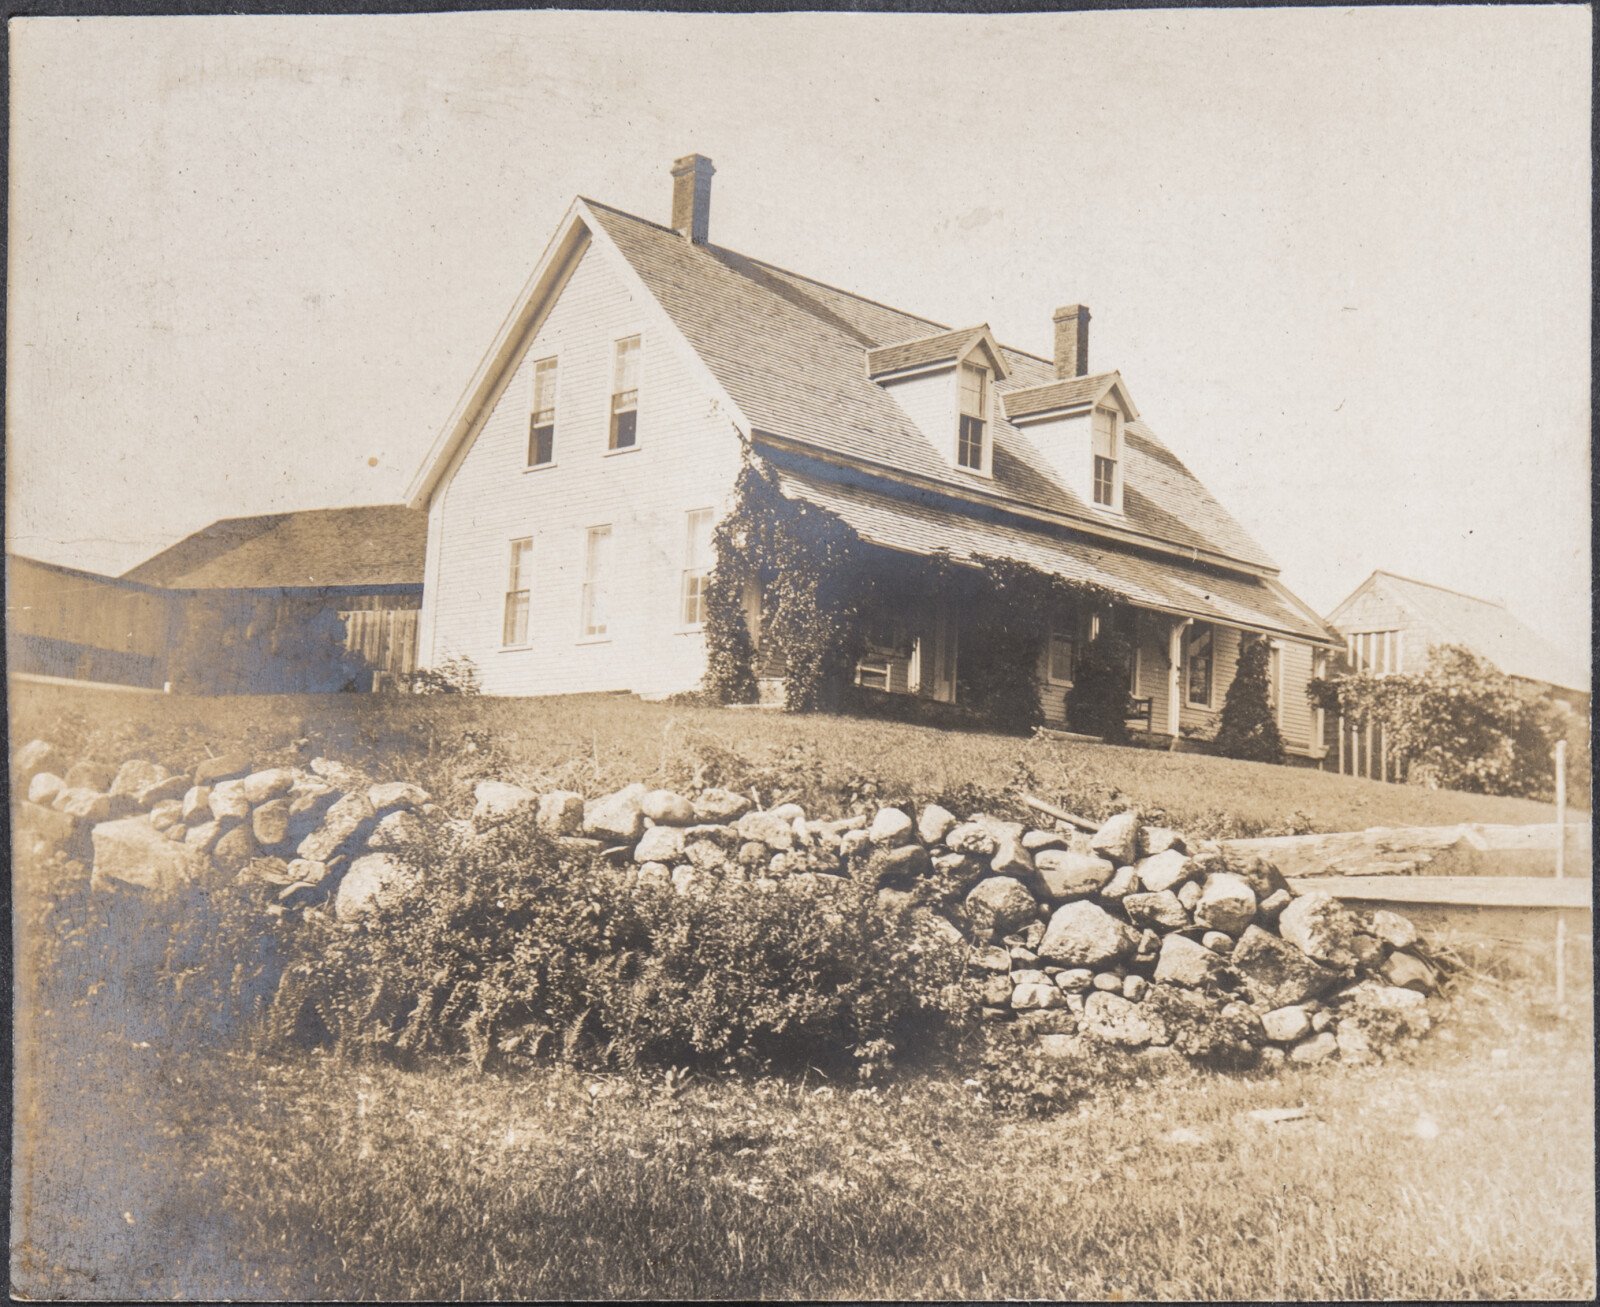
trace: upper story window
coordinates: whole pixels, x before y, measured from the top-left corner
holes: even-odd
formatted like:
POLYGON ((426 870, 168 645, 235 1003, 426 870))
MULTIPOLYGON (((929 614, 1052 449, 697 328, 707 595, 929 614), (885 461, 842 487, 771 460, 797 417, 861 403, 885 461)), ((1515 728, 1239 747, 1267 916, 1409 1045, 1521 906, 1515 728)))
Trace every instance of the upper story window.
POLYGON ((611 403, 609 450, 618 450, 636 447, 637 442, 637 415, 641 346, 640 336, 635 335, 616 341, 611 403))
POLYGON ((1093 499, 1095 504, 1114 509, 1120 508, 1120 447, 1119 436, 1120 414, 1113 409, 1096 407, 1093 412, 1093 499))
POLYGON ((508 583, 504 606, 502 644, 509 647, 525 645, 528 639, 532 559, 532 538, 523 538, 511 541, 508 583))
POLYGON ((534 363, 527 463, 530 468, 553 462, 553 444, 557 380, 557 359, 547 358, 534 363))
POLYGON ((713 509, 701 509, 688 512, 685 566, 682 574, 680 622, 682 626, 689 628, 701 626, 705 622, 706 592, 711 565, 713 509))
POLYGON ((1401 631, 1395 630, 1361 632, 1347 636, 1347 656, 1353 670, 1381 676, 1402 671, 1402 652, 1401 631))
POLYGON ((988 409, 988 374, 986 369, 963 361, 959 367, 959 409, 958 462, 960 466, 979 471, 983 470, 985 461, 986 420, 988 409))

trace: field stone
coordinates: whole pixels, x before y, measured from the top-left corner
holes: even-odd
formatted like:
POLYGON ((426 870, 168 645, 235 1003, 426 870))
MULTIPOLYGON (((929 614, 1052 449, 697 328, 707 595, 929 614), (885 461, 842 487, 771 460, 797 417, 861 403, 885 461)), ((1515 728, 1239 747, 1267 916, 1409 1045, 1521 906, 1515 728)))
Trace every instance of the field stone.
POLYGON ((1373 932, 1378 938, 1395 950, 1408 950, 1418 942, 1418 933, 1412 922, 1404 916, 1389 910, 1380 909, 1372 913, 1371 920, 1373 932))
POLYGON ((1238 935, 1251 924, 1256 914, 1257 904, 1255 893, 1243 878, 1232 873, 1222 872, 1207 877, 1200 897, 1193 911, 1195 924, 1207 927, 1231 936, 1238 935))
POLYGON ((970 890, 965 899, 967 911, 977 937, 991 941, 1006 935, 1032 918, 1037 910, 1036 900, 1022 883, 1011 877, 995 876, 981 881, 970 890))
POLYGON ((758 841, 745 841, 740 846, 736 855, 737 864, 748 868, 763 867, 767 863, 769 856, 766 846, 758 841))
POLYGON ((196 766, 193 776, 195 786, 209 786, 217 782, 245 777, 250 771, 253 762, 249 755, 241 753, 229 753, 216 758, 206 759, 196 766))
POLYGON ((149 810, 159 803, 171 800, 181 800, 190 787, 189 778, 185 775, 170 775, 165 778, 141 789, 134 796, 136 803, 142 808, 149 810))
POLYGON ((659 825, 647 829, 635 848, 633 855, 634 861, 640 863, 654 862, 673 863, 680 861, 684 853, 684 842, 682 830, 674 826, 659 825))
POLYGON ((1037 919, 1032 919, 1021 930, 1016 940, 1011 942, 1019 943, 1023 947, 1033 950, 1037 950, 1042 942, 1045 931, 1045 924, 1037 919))
MULTIPOLYGON (((47 807, 51 805, 55 799, 66 787, 64 780, 53 773, 41 771, 32 776, 28 783, 27 798, 30 802, 47 807)), ((13 777, 14 784, 21 778, 13 777)))
POLYGON ((1292 900, 1294 896, 1291 890, 1287 889, 1275 891, 1259 902, 1258 909, 1261 916, 1275 922, 1281 912, 1292 900))
POLYGON ((1292 1044, 1311 1032, 1311 1016, 1303 1006, 1290 1005, 1268 1011, 1261 1019, 1266 1039, 1278 1044, 1292 1044))
POLYGON ((500 781, 482 780, 474 786, 475 803, 472 814, 472 823, 480 830, 502 823, 539 802, 539 796, 525 787, 500 781))
POLYGON ((1227 975, 1226 964, 1218 955, 1180 934, 1170 934, 1163 939, 1153 979, 1159 984, 1173 983, 1194 989, 1221 982, 1227 975))
POLYGON ((1058 972, 1054 978, 1056 985, 1064 991, 1081 993, 1093 987, 1094 972, 1087 968, 1068 968, 1058 972))
POLYGON ((225 828, 224 822, 213 820, 187 827, 183 842, 185 846, 199 853, 209 853, 220 838, 225 828))
POLYGON ((1070 840, 1058 832, 1051 830, 1030 829, 1025 831, 1022 837, 1022 844, 1024 848, 1035 855, 1043 850, 1067 850, 1070 846, 1070 840))
POLYGON ((384 849, 396 849, 416 841, 422 832, 422 822, 412 810, 399 808, 390 811, 380 818, 368 839, 368 847, 375 850, 384 849))
POLYGON ((1259 855, 1252 855, 1248 858, 1222 857, 1222 867, 1216 868, 1238 876, 1250 886, 1258 901, 1266 898, 1277 892, 1289 890, 1287 881, 1275 865, 1259 855))
POLYGON ((1049 984, 1054 988, 1054 982, 1042 971, 1035 968, 1018 968, 1011 971, 1011 980, 1013 985, 1032 984, 1049 984))
POLYGON ((693 805, 696 817, 703 823, 727 824, 736 821, 753 807, 752 803, 744 796, 724 788, 708 788, 694 798, 693 805))
POLYGON ((342 792, 320 780, 308 777, 298 780, 287 795, 295 825, 305 824, 308 829, 318 821, 329 806, 342 797, 342 792))
POLYGON ((1425 994, 1431 993, 1436 985, 1436 977, 1432 968, 1409 953, 1396 951, 1386 960, 1380 970, 1382 975, 1392 986, 1425 994))
POLYGON ((584 804, 583 796, 577 792, 565 790, 556 790, 539 795, 537 810, 537 822, 540 829, 553 836, 577 835, 583 826, 584 804))
POLYGON ((1012 960, 1007 950, 996 945, 984 944, 975 948, 970 959, 971 964, 980 969, 998 972, 1009 972, 1012 960))
POLYGON ((1192 912, 1199 902, 1202 892, 1201 885, 1196 881, 1187 881, 1178 888, 1177 895, 1186 911, 1192 912))
POLYGON ((30 782, 34 776, 55 765, 57 753, 53 745, 37 737, 16 750, 11 759, 11 782, 15 786, 30 782))
POLYGON ((353 792, 344 796, 328 809, 320 826, 301 841, 297 850, 300 857, 315 861, 328 861, 348 843, 355 843, 372 824, 374 814, 365 793, 353 792))
POLYGON ((1017 944, 1008 944, 1008 955, 1011 959, 1014 966, 1020 964, 1025 968, 1035 967, 1039 960, 1037 954, 1023 945, 1017 944))
POLYGON ((912 835, 914 828, 911 818, 903 811, 897 808, 882 808, 877 812, 867 832, 869 840, 876 845, 902 844, 912 835))
POLYGON ((1082 1030, 1106 1042, 1126 1047, 1141 1047, 1166 1034, 1144 1009, 1116 993, 1098 990, 1089 994, 1085 1000, 1082 1030))
POLYGON ((1174 849, 1184 852, 1184 838, 1175 830, 1160 826, 1146 825, 1139 828, 1138 846, 1140 857, 1149 857, 1174 849))
POLYGON ((1137 859, 1140 822, 1135 812, 1121 812, 1100 826, 1090 841, 1091 850, 1102 854, 1118 866, 1134 863, 1137 859))
POLYGON ((1140 860, 1136 863, 1140 882, 1147 892, 1157 893, 1167 890, 1174 890, 1190 873, 1190 863, 1186 855, 1174 848, 1140 860))
POLYGON ((1141 928, 1148 927, 1163 930, 1177 930, 1190 926, 1189 916, 1175 894, 1169 890, 1156 893, 1131 893, 1122 898, 1122 905, 1131 923, 1141 928))
POLYGON ((177 799, 166 799, 154 805, 150 811, 149 818, 152 828, 158 831, 164 831, 181 821, 182 803, 177 799))
POLYGON ((1021 1011, 1054 1009, 1066 1006, 1065 995, 1053 984, 1046 980, 1015 985, 1009 996, 1010 1005, 1015 1010, 1021 1011))
POLYGON ((1038 950, 1040 957, 1048 962, 1073 967, 1097 967, 1133 953, 1138 946, 1139 936, 1133 929, 1098 905, 1086 900, 1077 900, 1059 907, 1051 917, 1038 950))
POLYGON ((51 804, 52 810, 81 821, 93 823, 102 823, 112 820, 113 808, 111 797, 95 789, 70 786, 61 790, 51 804))
POLYGON ((840 857, 847 860, 864 853, 871 848, 865 828, 849 830, 843 833, 840 839, 839 853, 840 857))
POLYGON ((1359 919, 1354 912, 1326 893, 1317 891, 1296 897, 1279 915, 1278 933, 1310 958, 1338 966, 1376 965, 1381 960, 1383 945, 1377 938, 1365 932, 1359 919))
POLYGON ((91 834, 94 853, 90 887, 103 890, 113 881, 158 893, 167 893, 203 878, 207 860, 196 851, 168 840, 151 826, 148 817, 142 815, 98 824, 91 834))
POLYGON ((1327 1030, 1334 1024, 1335 1019, 1332 1013, 1324 1010, 1315 1012, 1312 1017, 1312 1028, 1317 1034, 1327 1030))
POLYGON ((222 835, 218 840, 212 852, 213 858, 220 864, 228 868, 236 867, 259 855, 260 848, 249 823, 240 823, 222 835))
POLYGON ((947 847, 954 852, 987 858, 993 856, 997 850, 998 844, 993 834, 981 824, 974 822, 966 822, 951 828, 947 833, 944 841, 947 847))
POLYGON ((244 791, 242 780, 231 780, 218 783, 211 787, 209 804, 213 817, 220 819, 231 818, 241 820, 249 817, 251 805, 244 791))
POLYGON ((1354 1019, 1347 1018, 1337 1021, 1334 1033, 1341 1061, 1357 1063, 1375 1060, 1376 1052, 1363 1025, 1354 1019))
POLYGON ((1101 972, 1094 975, 1092 979, 1092 986, 1093 990, 1115 993, 1120 993, 1122 986, 1122 977, 1114 972, 1101 972))
POLYGON ((1009 832, 996 832, 996 850, 989 863, 990 870, 996 875, 1032 879, 1035 868, 1033 857, 1022 845, 1020 831, 1014 835, 1009 832))
POLYGON ((682 827, 694 825, 698 819, 692 803, 686 798, 674 791, 663 789, 659 789, 646 792, 640 799, 640 810, 646 818, 658 825, 682 827))
POLYGON ((1346 977, 1347 972, 1321 964, 1307 956, 1294 944, 1253 925, 1243 932, 1233 949, 1229 959, 1230 964, 1241 977, 1246 991, 1257 1005, 1269 1009, 1299 1004, 1326 992, 1346 977))
MULTIPOLYGON (((340 922, 354 923, 381 907, 389 907, 398 902, 404 894, 419 883, 418 873, 403 866, 387 853, 377 852, 368 854, 355 860, 341 880, 335 902, 335 914, 340 922)), ((366 805, 366 795, 346 797, 359 797, 366 805)))
POLYGON ((107 764, 90 761, 80 761, 69 768, 65 776, 65 784, 67 789, 87 789, 99 793, 106 793, 115 777, 117 771, 107 764))
POLYGON ((1148 983, 1145 978, 1136 974, 1131 974, 1123 978, 1121 989, 1122 996, 1130 1002, 1137 1002, 1142 999, 1148 987, 1148 983))
POLYGON ((737 831, 746 840, 760 843, 775 851, 787 851, 793 848, 794 838, 792 819, 786 819, 768 811, 745 813, 737 823, 737 831))
POLYGON ((1200 942, 1202 946, 1218 954, 1227 955, 1231 953, 1234 946, 1234 940, 1230 935, 1218 930, 1208 930, 1202 936, 1200 942))
POLYGON ((919 844, 908 844, 887 850, 882 856, 879 865, 879 881, 891 879, 902 881, 929 875, 931 871, 931 861, 927 850, 919 844))
POLYGON ((588 801, 585 806, 583 833, 593 837, 631 844, 637 841, 643 833, 645 820, 640 803, 647 792, 643 784, 633 783, 617 791, 588 801))
POLYGON ((305 859, 296 859, 288 863, 286 872, 294 883, 320 884, 330 876, 330 870, 326 864, 305 859))
POLYGON ((242 781, 243 794, 252 806, 265 803, 288 794, 293 786, 295 778, 291 768, 270 768, 249 774, 242 781))
POLYGON ((917 836, 924 844, 935 845, 942 843, 948 833, 958 822, 954 814, 937 804, 929 804, 923 808, 917 823, 917 836))
POLYGON ((278 798, 262 804, 251 812, 251 828, 257 842, 266 846, 274 846, 284 842, 288 838, 290 821, 290 802, 285 798, 278 798))
POLYGON ((1049 898, 1060 900, 1087 897, 1101 891, 1117 874, 1117 870, 1109 860, 1058 849, 1044 849, 1033 858, 1037 877, 1049 898))
POLYGON ((328 885, 296 882, 285 887, 276 896, 278 904, 287 909, 302 909, 320 904, 327 899, 329 892, 328 885))
POLYGON ((375 812, 380 816, 395 810, 415 810, 429 802, 431 797, 422 787, 406 782, 390 782, 372 785, 367 791, 367 797, 375 812))
POLYGON ((691 838, 686 831, 683 848, 683 855, 695 869, 709 873, 720 874, 724 872, 733 864, 728 851, 718 842, 705 838, 691 838))
POLYGON ((980 987, 980 999, 984 1005, 1004 1007, 1009 1006, 1013 988, 1009 975, 996 974, 985 980, 980 987))
POLYGON ((665 887, 671 884, 671 869, 664 863, 655 862, 641 865, 637 872, 637 884, 659 887, 665 887))

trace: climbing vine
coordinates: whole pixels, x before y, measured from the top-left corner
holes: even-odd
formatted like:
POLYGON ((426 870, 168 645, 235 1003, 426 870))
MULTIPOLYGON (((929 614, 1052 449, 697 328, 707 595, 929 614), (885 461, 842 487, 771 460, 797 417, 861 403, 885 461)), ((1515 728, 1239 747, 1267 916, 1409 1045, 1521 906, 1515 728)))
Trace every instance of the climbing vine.
POLYGON ((865 646, 867 621, 903 609, 906 596, 944 599, 960 617, 957 699, 997 726, 1026 731, 1042 719, 1038 670, 1053 614, 1108 605, 1123 597, 1106 587, 1059 577, 1010 559, 976 556, 973 566, 963 566, 944 553, 916 559, 869 546, 835 514, 783 494, 771 467, 748 450, 736 482, 732 508, 714 531, 715 566, 707 589, 707 692, 722 703, 754 702, 761 674, 784 676, 789 711, 839 707, 865 646), (746 586, 760 594, 761 646, 758 650, 746 620, 746 586))

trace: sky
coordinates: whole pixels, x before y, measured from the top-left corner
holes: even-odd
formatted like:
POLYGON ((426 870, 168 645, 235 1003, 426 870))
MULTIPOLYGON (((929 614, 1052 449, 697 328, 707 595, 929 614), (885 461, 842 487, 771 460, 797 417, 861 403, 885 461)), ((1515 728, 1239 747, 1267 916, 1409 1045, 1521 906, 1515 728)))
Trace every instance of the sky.
POLYGON ((1590 10, 1581 6, 1102 12, 1043 15, 696 15, 534 12, 385 16, 13 19, 7 374, 7 544, 14 552, 115 574, 220 517, 399 500, 575 194, 666 222, 672 159, 696 151, 715 160, 710 240, 954 327, 987 322, 1006 345, 1049 356, 1056 306, 1089 305, 1091 370, 1120 370, 1143 416, 1281 566, 1284 582, 1324 615, 1376 567, 1500 601, 1585 665, 1589 646, 1590 10))

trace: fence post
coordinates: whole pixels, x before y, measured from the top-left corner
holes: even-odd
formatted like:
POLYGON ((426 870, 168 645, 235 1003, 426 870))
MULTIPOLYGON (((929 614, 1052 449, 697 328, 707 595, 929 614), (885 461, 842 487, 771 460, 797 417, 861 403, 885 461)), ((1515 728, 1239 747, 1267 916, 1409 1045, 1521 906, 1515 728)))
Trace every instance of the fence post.
MULTIPOLYGON (((1558 836, 1556 856, 1555 876, 1559 879, 1564 877, 1566 786, 1566 739, 1557 741, 1555 753, 1555 778, 1558 836)), ((1555 950, 1556 982, 1556 1004, 1558 1009, 1564 1005, 1565 991, 1565 967, 1564 962, 1566 925, 1563 914, 1557 911, 1555 950)))

